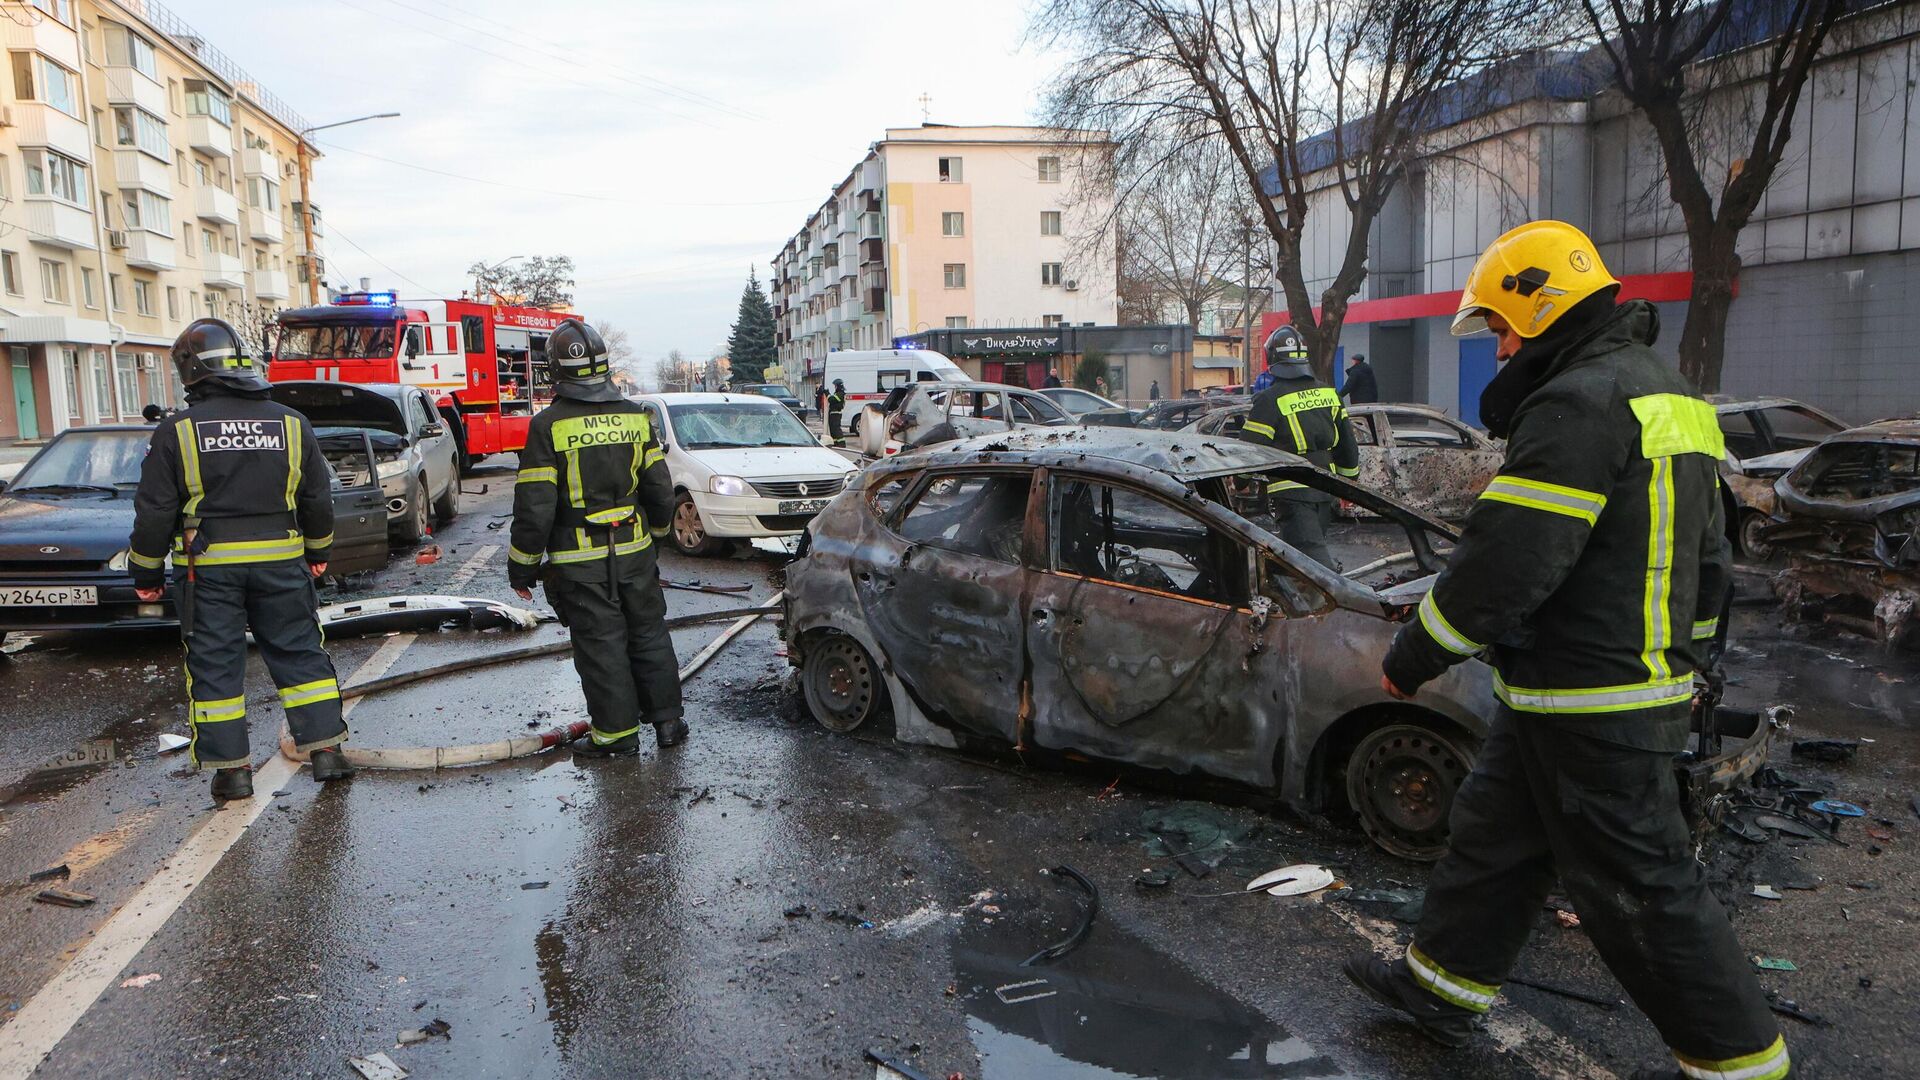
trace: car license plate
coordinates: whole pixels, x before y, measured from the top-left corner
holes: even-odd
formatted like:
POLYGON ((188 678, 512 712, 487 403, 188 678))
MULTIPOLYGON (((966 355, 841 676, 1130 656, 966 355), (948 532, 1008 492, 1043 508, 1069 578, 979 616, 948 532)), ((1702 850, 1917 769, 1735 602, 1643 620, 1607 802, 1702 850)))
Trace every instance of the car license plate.
POLYGON ((96 586, 8 586, 0 585, 0 607, 13 606, 33 607, 94 606, 98 604, 96 586))
POLYGON ((811 514, 820 512, 828 503, 828 499, 813 499, 809 500, 797 500, 783 501, 778 504, 778 511, 779 515, 811 514))

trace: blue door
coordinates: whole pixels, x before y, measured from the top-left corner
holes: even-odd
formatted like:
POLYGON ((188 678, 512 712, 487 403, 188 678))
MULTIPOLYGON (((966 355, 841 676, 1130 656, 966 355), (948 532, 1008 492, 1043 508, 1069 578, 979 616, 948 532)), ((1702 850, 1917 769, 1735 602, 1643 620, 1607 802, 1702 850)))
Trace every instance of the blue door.
POLYGON ((1333 369, 1333 385, 1337 392, 1344 390, 1345 376, 1345 349, 1342 345, 1336 347, 1333 369))
POLYGON ((1489 336, 1463 339, 1459 343, 1458 403, 1460 417, 1466 422, 1477 427, 1484 427, 1480 417, 1479 406, 1482 393, 1496 375, 1498 366, 1496 356, 1497 340, 1489 336))
POLYGON ((17 359, 11 363, 14 409, 18 424, 18 437, 22 440, 35 440, 39 438, 37 422, 37 405, 33 384, 31 368, 24 362, 17 359))

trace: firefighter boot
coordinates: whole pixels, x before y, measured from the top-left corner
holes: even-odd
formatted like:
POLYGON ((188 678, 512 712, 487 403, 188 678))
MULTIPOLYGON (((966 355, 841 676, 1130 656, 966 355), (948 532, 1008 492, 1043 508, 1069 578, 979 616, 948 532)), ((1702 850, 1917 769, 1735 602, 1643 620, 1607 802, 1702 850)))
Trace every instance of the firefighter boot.
POLYGON ((1343 966, 1346 976, 1357 986, 1381 1004, 1409 1015, 1421 1033, 1443 1046, 1457 1047, 1466 1043, 1473 1033, 1476 1013, 1442 1000, 1417 984, 1409 974, 1404 960, 1384 961, 1368 950, 1360 950, 1349 956, 1343 966))
POLYGON ((574 755, 595 758, 610 758, 636 755, 639 751, 639 741, 637 733, 631 733, 607 743, 598 743, 590 735, 577 740, 572 744, 574 755))
POLYGON ((684 742, 688 736, 689 730, 683 718, 677 718, 655 725, 657 745, 662 749, 674 747, 684 742))
POLYGON ((314 779, 319 782, 325 782, 349 778, 357 771, 348 763, 343 753, 337 747, 312 751, 310 758, 311 771, 314 779))
POLYGON ((251 798, 253 794, 251 771, 248 766, 217 769, 210 785, 212 797, 217 800, 234 800, 251 798))

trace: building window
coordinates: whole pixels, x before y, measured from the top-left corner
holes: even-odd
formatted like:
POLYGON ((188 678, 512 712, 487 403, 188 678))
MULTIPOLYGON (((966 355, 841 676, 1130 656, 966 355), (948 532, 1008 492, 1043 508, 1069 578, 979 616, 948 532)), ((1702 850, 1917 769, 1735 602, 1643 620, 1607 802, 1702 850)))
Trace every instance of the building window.
POLYGON ((136 309, 139 314, 149 316, 156 314, 153 298, 153 282, 135 278, 134 283, 134 293, 136 309))
POLYGON ((175 155, 179 179, 183 183, 188 182, 189 178, 186 155, 183 151, 176 151, 175 155))
POLYGON ((207 313, 209 317, 218 317, 219 313, 220 294, 211 291, 205 296, 207 313))
POLYGON ((959 237, 964 236, 964 212, 943 212, 942 218, 943 235, 949 237, 959 237))
POLYGON ((135 147, 155 157, 164 163, 170 151, 165 125, 161 119, 137 107, 117 106, 113 109, 116 144, 121 147, 135 147))
POLYGON ((92 23, 83 22, 79 34, 82 58, 84 62, 90 65, 94 64, 96 55, 94 41, 96 26, 92 23))
POLYGON ((0 251, 0 282, 7 293, 14 295, 23 295, 17 253, 10 251, 0 251))
POLYGON ((1041 156, 1037 160, 1039 182, 1046 183, 1058 183, 1061 179, 1061 159, 1056 156, 1041 156))
POLYGON ((232 118, 230 97, 223 91, 205 80, 187 79, 185 83, 187 114, 191 116, 206 116, 225 126, 231 126, 232 118))
POLYGON ((33 6, 64 24, 71 25, 72 21, 70 6, 70 0, 32 0, 33 6))
POLYGON ((104 110, 95 107, 92 111, 92 130, 96 146, 104 148, 108 145, 105 139, 104 110))
POLYGON ((1063 281, 1063 264, 1058 262, 1041 263, 1041 285, 1046 286, 1054 286, 1061 285, 1063 281))
POLYGON ((1040 234, 1044 236, 1062 236, 1062 212, 1056 211, 1040 211, 1040 234))
POLYGON ((962 159, 958 157, 940 157, 937 162, 940 182, 952 182, 957 183, 963 181, 962 159))
POLYGON ((113 417, 113 406, 111 381, 105 354, 97 350, 91 350, 89 355, 94 402, 96 415, 103 420, 113 417))
POLYGON ((1042 316, 1042 328, 1058 328, 1064 326, 1064 316, 1060 314, 1050 314, 1042 316))
POLYGON ((74 73, 37 53, 17 52, 12 54, 16 99, 22 101, 41 101, 77 119, 83 119, 79 107, 74 73))
POLYGON ((208 254, 216 254, 217 250, 215 232, 210 229, 202 228, 200 232, 202 251, 208 254))
POLYGON ((95 309, 99 307, 97 292, 97 281, 94 269, 83 267, 79 269, 82 288, 82 298, 86 307, 95 309))
POLYGON ((193 163, 194 171, 200 185, 211 185, 211 173, 208 164, 203 160, 196 158, 193 163))
POLYGON ((4 155, 0 155, 0 199, 11 198, 10 162, 4 155))
POLYGON ((278 185, 272 181, 261 177, 249 177, 247 183, 250 207, 274 213, 279 212, 279 203, 278 199, 279 189, 278 185))
POLYGON ((104 33, 108 66, 133 67, 157 83, 159 78, 156 64, 154 47, 148 40, 124 26, 113 22, 106 22, 104 33))
POLYGON ((164 232, 171 223, 171 200, 142 189, 124 189, 122 193, 122 204, 126 229, 144 229, 162 235, 171 235, 164 232))
POLYGON ((950 329, 966 329, 968 326, 968 317, 964 316, 948 316, 945 321, 946 327, 950 329))
POLYGON ((43 284, 43 298, 50 302, 64 304, 70 303, 65 264, 50 259, 40 259, 40 271, 43 284))
POLYGON ((119 407, 121 416, 133 416, 138 415, 136 407, 140 397, 138 378, 137 358, 129 354, 117 354, 115 360, 115 376, 119 407))
POLYGON ((179 80, 169 78, 167 84, 170 110, 175 116, 182 115, 182 111, 179 80))
POLYGON ((179 317, 179 297, 177 287, 167 286, 165 292, 166 296, 167 318, 176 321, 179 317))
POLYGON ((62 363, 62 373, 68 408, 69 419, 77 423, 81 420, 83 403, 80 394, 79 360, 78 351, 69 347, 63 347, 61 351, 62 363))
POLYGON ((34 149, 25 153, 28 195, 49 196, 67 201, 83 208, 88 207, 88 191, 87 166, 76 160, 50 150, 34 149))
POLYGON ((125 309, 122 275, 115 273, 108 273, 108 295, 109 309, 117 311, 125 309))
POLYGON ((944 264, 944 279, 946 288, 955 289, 964 288, 966 284, 966 265, 959 263, 944 264))

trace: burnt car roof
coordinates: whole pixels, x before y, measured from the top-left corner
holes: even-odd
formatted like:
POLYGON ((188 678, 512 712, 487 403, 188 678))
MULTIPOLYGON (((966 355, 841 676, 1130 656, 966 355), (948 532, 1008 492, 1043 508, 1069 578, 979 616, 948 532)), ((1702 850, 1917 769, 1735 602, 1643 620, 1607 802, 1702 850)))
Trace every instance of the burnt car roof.
POLYGON ((1188 483, 1215 476, 1310 464, 1296 455, 1237 439, 1133 428, 1090 426, 1080 427, 1023 428, 972 437, 946 444, 922 459, 936 466, 991 453, 995 461, 1042 465, 1093 457, 1156 470, 1188 483))
POLYGON ((1883 420, 1837 433, 1829 437, 1828 441, 1863 442, 1920 440, 1920 416, 1883 420))

